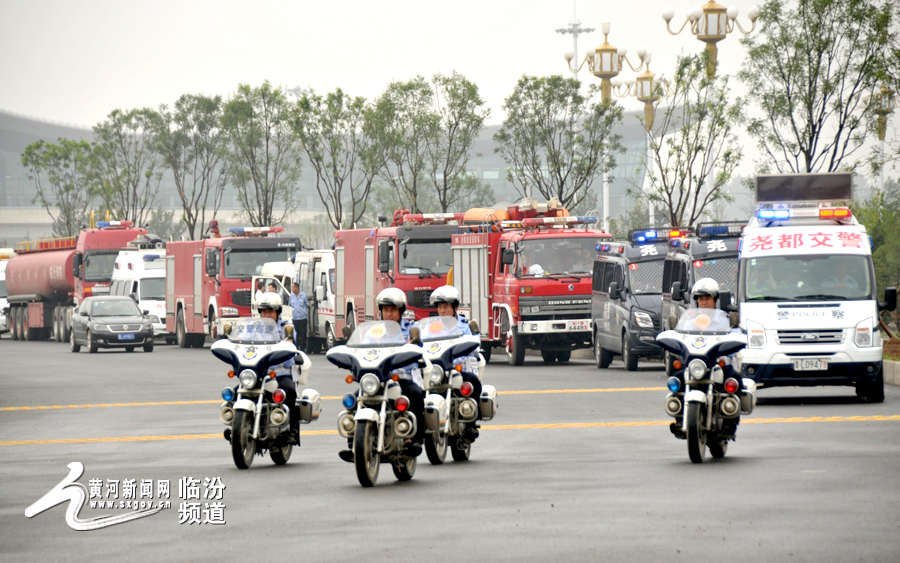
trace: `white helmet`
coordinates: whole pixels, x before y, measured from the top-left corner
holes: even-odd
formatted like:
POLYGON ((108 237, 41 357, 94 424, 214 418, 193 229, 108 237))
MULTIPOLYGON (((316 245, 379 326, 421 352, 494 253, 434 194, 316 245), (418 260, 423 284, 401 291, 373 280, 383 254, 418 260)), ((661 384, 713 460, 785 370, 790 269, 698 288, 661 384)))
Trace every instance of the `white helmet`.
POLYGON ((264 293, 257 303, 257 311, 270 310, 275 310, 280 316, 282 309, 282 300, 276 293, 264 293))
POLYGON ((407 305, 407 299, 404 291, 394 287, 390 287, 381 291, 376 298, 376 306, 381 310, 383 306, 388 305, 397 307, 399 310, 401 315, 405 312, 407 305))
POLYGON ((692 288, 691 297, 695 301, 702 296, 709 296, 717 300, 719 296, 719 285, 713 278, 704 278, 697 281, 692 288))
POLYGON ((429 300, 431 305, 436 305, 439 303, 447 303, 451 305, 455 308, 459 306, 460 300, 460 296, 458 290, 453 286, 447 284, 436 289, 432 292, 429 300))

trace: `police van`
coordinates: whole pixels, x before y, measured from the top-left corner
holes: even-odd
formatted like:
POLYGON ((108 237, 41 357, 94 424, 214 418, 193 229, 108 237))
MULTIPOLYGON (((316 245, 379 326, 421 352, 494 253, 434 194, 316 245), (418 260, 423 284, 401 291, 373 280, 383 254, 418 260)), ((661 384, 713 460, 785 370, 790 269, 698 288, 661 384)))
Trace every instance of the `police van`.
POLYGON ((662 359, 663 350, 656 345, 655 337, 660 331, 660 317, 662 298, 662 284, 669 229, 650 228, 633 229, 629 234, 628 241, 597 244, 598 255, 593 266, 592 289, 592 309, 593 343, 597 368, 606 369, 615 355, 621 356, 627 371, 636 371, 639 357, 662 359))
POLYGON ((155 337, 164 338, 169 345, 175 341, 174 335, 166 330, 165 323, 166 316, 165 291, 166 265, 165 259, 166 253, 163 241, 155 235, 149 234, 140 236, 133 241, 129 242, 125 250, 120 251, 116 258, 110 285, 110 295, 128 296, 135 300, 142 311, 148 311, 155 337))
MULTIPOLYGON (((670 239, 663 272, 663 288, 661 322, 663 331, 673 329, 684 310, 692 308, 691 291, 697 280, 705 278, 712 278, 718 283, 720 292, 727 292, 736 298, 738 263, 738 249, 741 233, 746 223, 738 221, 701 223, 696 227, 696 233, 689 232, 683 237, 674 237, 670 239)), ((672 357, 666 352, 666 371, 669 376, 673 375, 672 357)))
POLYGON ((780 176, 768 175, 757 178, 757 212, 743 232, 740 245, 740 261, 738 290, 741 328, 748 334, 748 345, 737 357, 736 366, 743 376, 755 380, 760 387, 783 386, 846 385, 855 387, 857 395, 871 402, 883 402, 882 340, 879 328, 879 312, 896 308, 897 288, 886 288, 883 303, 877 297, 870 239, 864 226, 859 224, 847 204, 852 198, 852 174, 807 174, 780 176))

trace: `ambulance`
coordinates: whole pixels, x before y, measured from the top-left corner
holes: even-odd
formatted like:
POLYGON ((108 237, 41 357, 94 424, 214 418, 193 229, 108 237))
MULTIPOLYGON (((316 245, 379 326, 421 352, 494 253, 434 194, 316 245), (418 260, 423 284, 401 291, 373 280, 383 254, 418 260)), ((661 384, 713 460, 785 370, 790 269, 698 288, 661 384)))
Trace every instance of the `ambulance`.
POLYGON ((879 328, 879 312, 896 308, 897 288, 886 288, 883 303, 877 300, 871 242, 865 227, 857 221, 848 205, 852 198, 852 174, 763 175, 757 178, 757 211, 743 231, 740 244, 738 293, 741 329, 748 335, 748 346, 737 357, 736 366, 744 377, 752 378, 760 387, 838 385, 854 386, 858 396, 870 402, 883 402, 882 340, 879 328))
POLYGON ((129 296, 136 301, 141 311, 148 311, 155 338, 164 338, 168 344, 174 343, 174 335, 166 330, 165 283, 166 272, 165 265, 165 243, 158 237, 152 234, 140 236, 128 243, 126 250, 119 251, 115 261, 110 286, 110 295, 129 296))

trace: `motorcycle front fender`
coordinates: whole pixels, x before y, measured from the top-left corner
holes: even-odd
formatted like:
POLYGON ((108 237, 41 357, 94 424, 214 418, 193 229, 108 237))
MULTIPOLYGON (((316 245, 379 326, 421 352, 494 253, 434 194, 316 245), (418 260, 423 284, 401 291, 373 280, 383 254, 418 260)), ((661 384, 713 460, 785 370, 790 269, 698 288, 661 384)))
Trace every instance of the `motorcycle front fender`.
POLYGON ((248 411, 252 413, 256 413, 256 404, 252 401, 248 399, 244 398, 237 400, 232 408, 236 411, 248 411))
POLYGON ((355 414, 355 419, 357 423, 365 420, 373 422, 379 422, 379 417, 378 412, 373 409, 369 408, 360 408, 355 414))
POLYGON ((705 392, 698 390, 689 390, 685 395, 685 403, 698 403, 707 404, 707 395, 705 392))

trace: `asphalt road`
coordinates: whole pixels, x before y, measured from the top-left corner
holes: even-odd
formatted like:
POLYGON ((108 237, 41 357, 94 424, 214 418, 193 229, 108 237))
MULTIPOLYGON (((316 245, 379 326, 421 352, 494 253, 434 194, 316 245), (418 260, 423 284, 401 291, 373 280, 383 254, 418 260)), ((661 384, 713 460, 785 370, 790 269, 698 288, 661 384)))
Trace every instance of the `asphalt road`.
MULTIPOLYGON (((665 376, 661 364, 644 364, 637 373, 625 372, 619 360, 605 371, 584 360, 548 367, 532 356, 523 368, 508 367, 503 354, 496 354, 485 376, 501 392, 498 417, 485 423, 469 462, 431 466, 423 454, 413 481, 401 484, 384 464, 376 488, 360 488, 352 466, 337 458, 345 442, 334 430, 340 395, 350 390, 341 372, 316 355, 309 384, 326 397, 322 419, 302 428, 302 444, 285 467, 258 456, 249 471, 235 469, 218 415, 220 391, 228 382, 226 367, 205 350, 184 350, 159 344, 153 353, 113 351, 71 354, 65 344, 14 341, 0 340, 2 384, 0 411, 0 561, 199 560, 258 557, 316 561, 358 560, 611 561, 900 561, 900 388, 888 386, 884 404, 862 404, 850 388, 761 390, 757 411, 744 418, 726 459, 690 464, 685 443, 671 436, 663 406, 665 376), (101 498, 125 502, 125 481, 151 481, 154 502, 159 481, 169 481, 170 508, 132 521, 91 531, 75 531, 66 524, 67 501, 27 519, 24 511, 67 477, 72 462, 85 466, 79 482, 90 495, 90 480, 101 480, 101 498), (190 524, 182 505, 198 503, 202 518, 226 523, 190 524), (199 479, 200 499, 187 499, 178 482, 187 478, 199 479), (108 481, 120 481, 116 499, 109 491, 108 481), (218 480, 224 485, 220 501, 214 498, 218 480)), ((84 507, 78 516, 83 520, 134 511, 84 507)))

